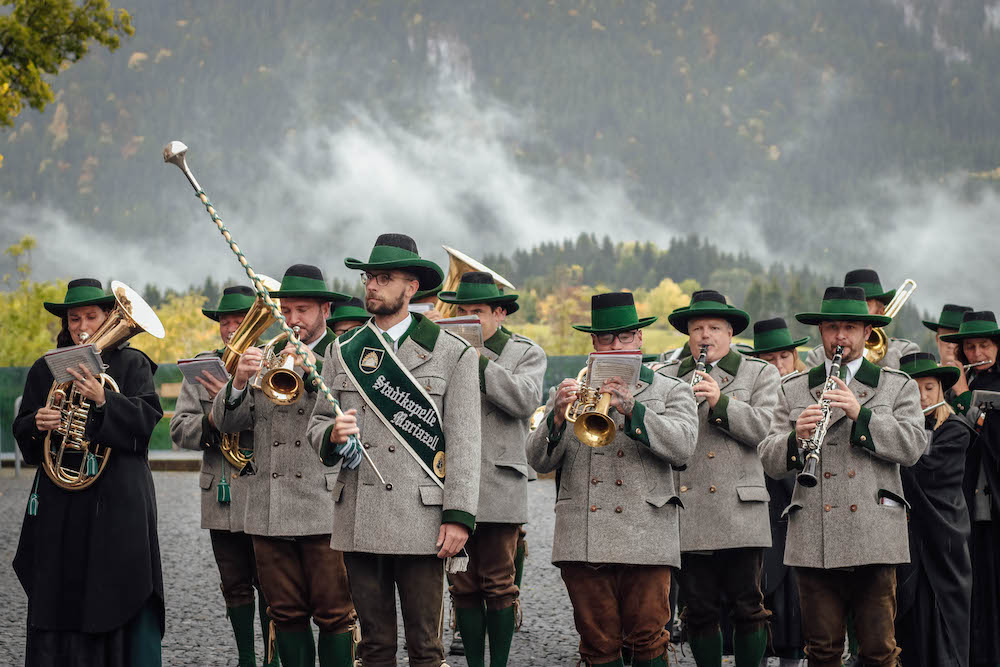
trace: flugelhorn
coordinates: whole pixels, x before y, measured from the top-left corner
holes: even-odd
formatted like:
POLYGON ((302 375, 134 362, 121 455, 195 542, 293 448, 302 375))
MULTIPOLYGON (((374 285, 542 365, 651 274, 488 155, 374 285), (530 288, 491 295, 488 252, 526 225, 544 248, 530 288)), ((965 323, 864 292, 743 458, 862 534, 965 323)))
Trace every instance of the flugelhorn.
MULTIPOLYGON (((186 163, 187 146, 179 141, 172 141, 163 148, 163 162, 173 164, 181 170, 195 191, 196 195, 205 207, 211 218, 246 272, 258 294, 262 298, 281 327, 289 337, 289 342, 295 346, 297 354, 306 357, 307 348, 289 326, 275 301, 236 243, 186 163)), ((320 376, 314 364, 306 358, 304 364, 308 374, 308 381, 314 385, 333 406, 336 414, 343 415, 342 409, 320 376)), ((351 435, 347 441, 354 444, 387 490, 392 490, 392 485, 387 483, 368 453, 361 445, 355 435, 351 435)))
MULTIPOLYGON (((297 401, 304 390, 304 383, 299 373, 295 370, 296 360, 295 353, 285 353, 275 352, 277 344, 287 339, 287 334, 281 333, 276 336, 265 345, 261 367, 257 374, 251 379, 250 383, 253 388, 263 392, 266 397, 274 403, 280 405, 288 405, 297 401)), ((297 336, 300 328, 296 326, 292 329, 297 336)))
POLYGON ((585 366, 577 375, 578 388, 576 401, 567 406, 564 416, 566 420, 574 424, 574 432, 579 441, 591 447, 602 447, 611 442, 615 437, 617 428, 609 414, 611 398, 610 394, 600 392, 598 388, 588 386, 588 370, 585 366))
MULTIPOLYGON (((883 328, 873 328, 865 344, 864 357, 870 362, 876 364, 883 359, 888 349, 888 337, 883 328)), ((884 315, 892 319, 899 312, 917 287, 917 283, 911 279, 906 279, 902 284, 886 307, 884 315)))
MULTIPOLYGON (((61 383, 54 382, 47 397, 46 406, 60 411, 60 425, 45 435, 42 462, 44 471, 55 485, 67 491, 83 490, 95 482, 110 461, 111 450, 103 445, 89 440, 84 433, 91 408, 91 401, 80 394, 74 380, 61 383)), ((120 281, 113 281, 110 287, 116 303, 99 328, 91 335, 81 335, 84 343, 94 345, 98 353, 118 346, 137 334, 145 332, 157 338, 164 338, 165 331, 157 315, 135 291, 120 281)), ((102 385, 118 393, 120 387, 111 376, 102 372, 99 377, 102 385)))

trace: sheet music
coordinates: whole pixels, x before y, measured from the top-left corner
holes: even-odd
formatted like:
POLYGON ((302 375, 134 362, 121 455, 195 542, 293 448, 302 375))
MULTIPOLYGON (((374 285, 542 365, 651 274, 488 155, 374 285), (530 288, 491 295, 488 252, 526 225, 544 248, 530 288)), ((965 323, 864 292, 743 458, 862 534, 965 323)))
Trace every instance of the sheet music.
POLYGON ((408 312, 413 313, 425 313, 433 309, 435 304, 427 302, 423 302, 421 303, 410 303, 408 306, 408 312))
POLYGON ((484 346, 484 342, 481 322, 478 317, 473 316, 471 317, 458 317, 439 319, 435 323, 444 329, 453 333, 461 337, 474 347, 481 348, 484 346))
POLYGON ((219 358, 213 357, 200 357, 202 358, 182 359, 177 362, 178 368, 183 373, 185 382, 192 383, 197 383, 196 378, 202 377, 202 371, 207 371, 222 382, 227 382, 229 377, 224 365, 219 358))
POLYGON ((44 356, 46 363, 53 375, 55 381, 61 383, 76 380, 73 376, 68 373, 66 369, 72 368, 79 373, 79 364, 84 363, 92 374, 96 376, 103 372, 103 363, 93 344, 83 344, 47 351, 44 356))
POLYGON ((589 355, 588 362, 588 379, 587 384, 592 387, 600 387, 604 381, 615 377, 621 378, 627 386, 635 387, 639 380, 639 375, 642 363, 642 353, 638 350, 623 350, 610 352, 594 352, 589 355))

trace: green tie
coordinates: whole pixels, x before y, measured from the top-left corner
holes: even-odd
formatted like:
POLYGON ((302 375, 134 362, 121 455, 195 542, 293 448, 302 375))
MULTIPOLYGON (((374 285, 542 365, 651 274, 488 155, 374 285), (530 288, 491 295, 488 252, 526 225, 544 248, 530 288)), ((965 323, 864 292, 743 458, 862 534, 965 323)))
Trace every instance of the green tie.
POLYGON ((845 365, 841 365, 839 372, 839 376, 843 381, 847 382, 848 372, 849 368, 845 365))
POLYGON ((381 333, 383 337, 387 342, 391 349, 395 350, 395 342, 393 338, 386 332, 381 333))

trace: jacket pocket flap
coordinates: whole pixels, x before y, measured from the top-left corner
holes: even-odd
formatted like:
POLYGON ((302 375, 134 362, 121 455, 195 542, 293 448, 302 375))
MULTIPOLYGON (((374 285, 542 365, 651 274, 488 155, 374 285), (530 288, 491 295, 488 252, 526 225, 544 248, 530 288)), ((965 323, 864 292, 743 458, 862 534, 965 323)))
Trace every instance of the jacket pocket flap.
POLYGON ((199 484, 201 489, 207 490, 211 488, 215 478, 214 474, 210 472, 201 472, 200 477, 199 484))
POLYGON ((443 489, 435 485, 421 485, 419 489, 422 505, 443 505, 443 489))
POLYGON ((658 508, 662 507, 666 504, 671 504, 681 508, 683 508, 683 503, 677 495, 656 494, 658 495, 647 496, 645 500, 651 505, 658 508))
POLYGON ((910 510, 910 504, 901 496, 893 492, 886 489, 879 489, 877 495, 877 499, 880 505, 891 506, 893 502, 897 505, 905 507, 908 510, 910 510), (883 499, 890 501, 890 503, 884 503, 883 499))
MULTIPOLYGON (((332 490, 332 494, 334 502, 340 502, 342 498, 345 483, 341 481, 337 481, 334 485, 332 490)), ((328 489, 329 487, 329 479, 328 481, 328 489)))
POLYGON ((802 504, 796 501, 793 501, 783 510, 780 516, 783 519, 795 512, 802 509, 802 504))
POLYGON ((770 496, 765 486, 737 486, 737 493, 740 501, 747 502, 769 502, 770 496))
MULTIPOLYGON (((328 491, 333 491, 336 489, 339 473, 336 472, 332 473, 326 473, 325 475, 326 487, 328 491)), ((340 484, 341 490, 343 486, 343 483, 340 484)))
POLYGON ((494 465, 499 468, 507 468, 515 471, 524 477, 529 477, 529 469, 527 465, 523 463, 507 462, 498 462, 494 465))

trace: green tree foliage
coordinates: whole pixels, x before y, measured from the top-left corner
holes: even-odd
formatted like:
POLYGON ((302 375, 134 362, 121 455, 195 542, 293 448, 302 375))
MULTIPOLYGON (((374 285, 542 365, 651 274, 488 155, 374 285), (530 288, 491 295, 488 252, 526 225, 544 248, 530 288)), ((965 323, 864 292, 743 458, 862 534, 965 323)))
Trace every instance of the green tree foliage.
POLYGON ((31 280, 30 254, 36 243, 34 238, 26 236, 3 252, 15 261, 17 276, 3 275, 4 290, 0 291, 0 331, 6 332, 0 339, 0 366, 27 366, 47 350, 52 348, 59 328, 59 320, 43 309, 43 303, 47 301, 61 301, 65 293, 66 282, 35 282, 31 280))

